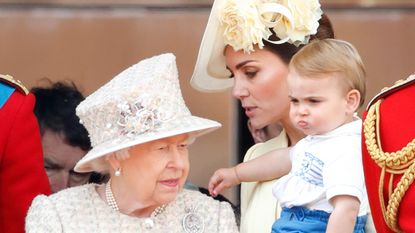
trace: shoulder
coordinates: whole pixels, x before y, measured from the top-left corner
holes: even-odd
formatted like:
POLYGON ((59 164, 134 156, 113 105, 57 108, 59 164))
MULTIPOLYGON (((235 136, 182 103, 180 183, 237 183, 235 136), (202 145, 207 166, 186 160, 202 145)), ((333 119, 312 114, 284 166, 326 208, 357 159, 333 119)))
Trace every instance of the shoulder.
MULTIPOLYGON (((80 223, 79 219, 81 218, 88 222, 92 218, 97 216, 91 216, 92 205, 97 202, 94 198, 98 196, 98 194, 94 195, 95 186, 92 184, 86 184, 88 185, 79 186, 62 190, 49 196, 41 195, 37 196, 33 201, 29 209, 26 219, 26 230, 40 229, 37 227, 42 226, 42 229, 57 229, 57 227, 66 226, 73 224, 78 224, 80 223)), ((51 231, 44 231, 47 232, 59 232, 53 230, 51 231)), ((43 232, 41 231, 33 231, 36 232, 43 232)))
POLYGON ((95 196, 93 192, 95 192, 94 184, 88 184, 80 186, 65 189, 59 192, 53 194, 49 196, 42 195, 35 198, 32 204, 36 206, 40 204, 40 205, 47 203, 51 207, 59 212, 75 212, 84 207, 88 205, 95 196))
POLYGON ((33 232, 60 232, 61 228, 60 227, 60 223, 57 211, 56 211, 53 203, 51 202, 50 197, 43 195, 38 195, 33 201, 28 211, 25 221, 25 231, 30 233, 33 232))
POLYGON ((13 78, 13 76, 9 75, 5 74, 7 75, 0 74, 0 85, 6 85, 11 87, 17 90, 21 93, 25 95, 27 95, 29 92, 27 88, 23 85, 21 81, 13 78))
POLYGON ((3 111, 10 112, 19 111, 20 108, 27 109, 32 109, 34 105, 35 101, 34 96, 30 94, 26 87, 19 81, 14 79, 11 75, 4 75, 0 74, 0 109, 5 110, 3 111), (5 107, 7 101, 9 107, 5 107))
MULTIPOLYGON (((413 74, 406 79, 404 80, 399 80, 395 82, 395 84, 390 87, 386 87, 382 89, 379 93, 372 98, 369 102, 366 109, 367 110, 378 101, 378 100, 387 98, 387 97, 412 85, 415 84, 415 74, 413 74)), ((400 104, 402 103, 397 103, 400 104)))
POLYGON ((180 206, 185 208, 181 209, 187 210, 185 209, 193 208, 199 211, 205 215, 212 216, 217 216, 221 213, 225 213, 234 216, 233 210, 229 202, 223 201, 219 201, 198 191, 190 190, 183 190, 175 202, 180 206))
POLYGON ((21 81, 13 78, 13 76, 9 75, 5 74, 7 75, 0 74, 0 83, 4 85, 6 84, 14 88, 23 94, 26 95, 29 93, 29 90, 23 85, 21 81))
POLYGON ((223 202, 216 200, 209 196, 198 191, 184 189, 179 195, 177 199, 178 202, 186 203, 190 204, 194 203, 194 204, 203 206, 209 209, 214 208, 212 209, 228 208, 232 209, 229 203, 224 201, 225 202, 223 202))
POLYGON ((277 149, 284 148, 288 147, 288 138, 285 132, 285 130, 283 130, 278 136, 267 141, 263 143, 258 143, 254 145, 247 151, 245 155, 244 160, 245 161, 251 160, 264 154, 270 151, 277 149))
POLYGON ((81 202, 86 201, 91 198, 95 191, 95 184, 85 184, 85 185, 68 188, 53 194, 48 197, 54 202, 58 203, 73 204, 76 202, 81 202))

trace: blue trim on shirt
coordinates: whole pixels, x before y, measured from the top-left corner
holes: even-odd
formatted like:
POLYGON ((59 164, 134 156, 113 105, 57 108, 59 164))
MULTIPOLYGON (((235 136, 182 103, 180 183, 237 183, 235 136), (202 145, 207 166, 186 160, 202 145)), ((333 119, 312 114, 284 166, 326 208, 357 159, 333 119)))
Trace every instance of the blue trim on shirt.
POLYGON ((0 83, 0 108, 2 108, 4 104, 5 104, 12 94, 14 92, 15 88, 3 83, 0 83))

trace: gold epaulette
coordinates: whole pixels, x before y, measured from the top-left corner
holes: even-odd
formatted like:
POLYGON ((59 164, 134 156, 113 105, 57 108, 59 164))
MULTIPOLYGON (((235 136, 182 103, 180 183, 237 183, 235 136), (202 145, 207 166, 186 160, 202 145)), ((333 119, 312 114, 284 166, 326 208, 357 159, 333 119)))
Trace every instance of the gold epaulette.
POLYGON ((18 90, 22 93, 26 95, 29 93, 29 90, 24 86, 20 80, 15 80, 11 75, 5 74, 7 75, 0 74, 0 82, 4 82, 12 86, 18 90))
POLYGON ((395 82, 393 86, 389 87, 386 87, 381 90, 381 92, 374 96, 369 102, 366 108, 367 111, 370 107, 370 106, 374 104, 378 99, 383 98, 390 94, 391 94, 400 89, 406 86, 411 84, 411 83, 415 82, 415 74, 412 75, 411 75, 405 80, 399 80, 395 82))
POLYGON ((407 86, 415 83, 415 74, 410 76, 405 80, 399 80, 392 86, 388 88, 383 88, 380 93, 375 96, 369 103, 367 107, 367 114, 363 124, 363 133, 367 151, 372 159, 378 166, 381 170, 378 189, 378 196, 384 220, 388 227, 395 232, 403 232, 400 228, 398 218, 399 206, 409 187, 415 181, 415 138, 406 144, 407 145, 396 151, 387 152, 383 150, 381 140, 380 124, 381 118, 380 106, 382 102, 386 97, 407 86), (393 186, 394 179, 394 175, 402 175, 394 188, 393 186), (384 192, 384 187, 388 187, 388 201, 385 203, 384 192), (385 181, 385 174, 389 174, 389 181, 385 181))

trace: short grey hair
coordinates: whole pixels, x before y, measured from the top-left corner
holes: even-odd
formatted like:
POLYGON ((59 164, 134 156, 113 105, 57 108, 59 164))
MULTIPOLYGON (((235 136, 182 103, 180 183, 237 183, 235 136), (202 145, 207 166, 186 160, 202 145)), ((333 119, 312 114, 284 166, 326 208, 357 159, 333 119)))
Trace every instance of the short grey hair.
POLYGON ((116 159, 120 161, 128 159, 130 156, 129 150, 130 148, 128 147, 108 154, 100 158, 93 161, 91 161, 90 165, 93 170, 99 173, 104 174, 109 173, 110 167, 110 165, 108 161, 108 157, 114 154, 116 159))

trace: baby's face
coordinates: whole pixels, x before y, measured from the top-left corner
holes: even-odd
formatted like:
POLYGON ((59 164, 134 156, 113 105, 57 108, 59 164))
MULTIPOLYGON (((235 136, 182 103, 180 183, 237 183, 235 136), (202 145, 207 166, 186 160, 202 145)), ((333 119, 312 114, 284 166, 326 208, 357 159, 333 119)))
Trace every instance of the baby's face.
POLYGON ((294 125, 307 135, 319 135, 324 134, 348 122, 352 121, 352 116, 348 112, 347 101, 346 96, 337 77, 333 77, 337 74, 329 74, 314 78, 302 77, 294 72, 290 72, 288 78, 288 83, 289 93, 291 100, 290 113, 290 117, 294 125))

